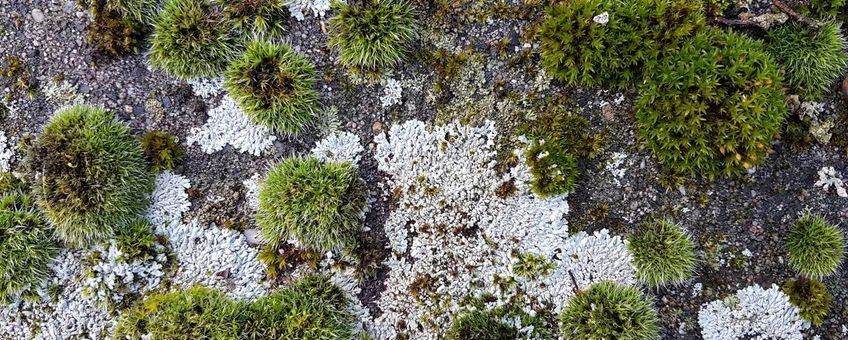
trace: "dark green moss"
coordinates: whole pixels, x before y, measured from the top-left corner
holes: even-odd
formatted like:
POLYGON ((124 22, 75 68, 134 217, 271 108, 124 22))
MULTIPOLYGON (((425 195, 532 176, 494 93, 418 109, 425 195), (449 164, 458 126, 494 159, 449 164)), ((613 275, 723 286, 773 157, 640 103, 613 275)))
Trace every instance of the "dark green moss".
POLYGON ((577 165, 574 156, 567 152, 567 148, 560 142, 556 141, 548 141, 543 140, 533 143, 526 152, 526 161, 534 178, 532 185, 533 191, 541 197, 549 197, 564 194, 573 191, 578 171, 577 165))
POLYGON ((454 321, 446 336, 447 340, 509 340, 526 338, 541 339, 553 339, 552 334, 541 317, 531 316, 517 307, 502 307, 486 310, 481 304, 480 309, 464 312, 455 317, 454 321), (523 327, 533 327, 532 334, 526 334, 504 320, 512 320, 517 318, 523 327))
POLYGON ((784 292, 789 296, 791 303, 800 309, 800 315, 805 319, 811 322, 814 326, 819 327, 824 320, 830 308, 831 300, 831 296, 827 291, 825 286, 821 281, 802 277, 796 280, 790 280, 785 283, 783 287, 784 292))
POLYGON ((153 173, 160 173, 166 170, 173 170, 180 161, 183 154, 182 148, 177 141, 175 136, 163 131, 149 131, 142 136, 141 141, 145 156, 151 166, 153 173))

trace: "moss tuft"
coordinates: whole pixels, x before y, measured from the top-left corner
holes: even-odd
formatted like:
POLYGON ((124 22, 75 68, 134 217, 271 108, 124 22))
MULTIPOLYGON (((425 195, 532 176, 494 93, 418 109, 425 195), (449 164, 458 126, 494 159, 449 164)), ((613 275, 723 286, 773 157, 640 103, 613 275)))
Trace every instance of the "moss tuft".
POLYGON ((667 221, 662 220, 643 224, 639 230, 628 238, 628 248, 633 256, 633 265, 637 269, 636 278, 652 287, 656 287, 679 284, 691 277, 696 265, 696 259, 693 242, 683 232, 680 227, 667 221))
POLYGON ((601 0, 578 0, 557 3, 549 8, 539 30, 542 62, 548 74, 571 85, 585 86, 602 85, 624 88, 631 88, 642 81, 644 70, 657 67, 664 52, 676 50, 682 41, 704 29, 705 24, 704 10, 701 1, 671 0, 643 0, 623 1, 601 0), (594 17, 608 12, 608 23, 599 22, 594 17))
POLYGON ((592 285, 586 290, 569 300, 568 304, 560 316, 562 335, 569 339, 581 340, 600 339, 639 339, 646 340, 659 338, 656 313, 652 307, 652 300, 644 295, 635 288, 623 286, 609 281, 605 281, 592 285))
POLYGON ((355 247, 356 233, 361 229, 362 215, 367 204, 364 182, 359 178, 357 170, 350 163, 322 162, 314 158, 296 158, 286 159, 270 168, 267 179, 262 182, 259 197, 260 206, 257 218, 264 237, 273 245, 278 245, 289 239, 296 239, 304 246, 320 252, 335 250, 350 250, 355 247))
POLYGON ((785 293, 789 296, 791 303, 799 308, 801 316, 812 323, 816 327, 820 327, 830 308, 831 300, 831 296, 827 291, 825 286, 821 281, 814 279, 801 278, 797 280, 790 280, 785 283, 783 289, 785 293))
POLYGON ((144 134, 141 139, 141 143, 146 157, 154 173, 160 173, 166 170, 173 170, 182 158, 183 152, 182 148, 178 143, 175 136, 163 131, 151 131, 144 134))
POLYGON ((282 37, 285 30, 284 24, 288 14, 284 0, 214 0, 223 7, 223 13, 225 20, 232 23, 235 28, 240 31, 243 38, 259 38, 266 39, 282 37))
POLYGON ((790 230, 786 243, 790 266, 799 273, 806 276, 821 277, 833 274, 841 263, 845 248, 844 237, 840 230, 819 216, 804 216, 798 220, 790 230))
POLYGON ((255 41, 250 43, 243 55, 230 64, 225 75, 225 85, 231 96, 235 98, 248 116, 258 123, 271 127, 278 131, 291 134, 299 133, 312 120, 318 99, 315 77, 315 67, 304 57, 296 53, 286 44, 277 45, 272 43, 255 41))
POLYGON ((550 197, 565 194, 573 191, 578 171, 575 158, 570 154, 562 144, 556 141, 543 141, 533 142, 530 147, 526 152, 526 161, 534 178, 531 184, 534 192, 541 197, 550 197))
POLYGON ((385 68, 392 68, 402 61, 411 43, 417 36, 417 25, 412 6, 402 0, 364 1, 362 6, 353 5, 337 2, 333 5, 338 14, 330 20, 330 30, 329 43, 330 47, 340 52, 340 61, 345 67, 367 71, 379 71, 385 68))
POLYGON ((710 178, 735 175, 763 162, 769 151, 772 139, 778 133, 787 111, 780 88, 780 74, 772 59, 765 51, 761 43, 738 33, 711 30, 684 43, 680 50, 666 57, 661 65, 639 89, 640 95, 635 104, 638 132, 645 145, 669 170, 682 175, 698 175, 710 178))
POLYGON ((445 338, 449 340, 499 340, 531 338, 536 339, 554 339, 542 318, 530 315, 518 308, 512 307, 499 307, 491 310, 474 310, 461 313, 455 319, 445 338), (511 321, 518 320, 523 329, 518 329, 511 321), (528 328, 532 329, 530 334, 526 334, 528 328))
POLYGON ((153 175, 148 169, 140 143, 131 135, 128 127, 114 120, 113 114, 100 108, 79 105, 67 108, 57 113, 46 126, 43 132, 27 150, 27 169, 35 180, 33 187, 40 206, 61 240, 74 247, 84 247, 114 236, 114 228, 120 228, 144 212, 148 202, 145 196, 153 190, 153 175))
POLYGON ((154 339, 349 339, 353 337, 352 325, 354 318, 346 309, 348 301, 344 292, 325 277, 307 277, 298 281, 293 287, 281 290, 254 301, 235 301, 227 298, 219 291, 200 287, 164 294, 154 294, 122 314, 115 331, 115 337, 139 339, 148 334, 154 339))
POLYGON ((210 77, 219 75, 224 69, 226 64, 236 53, 236 40, 231 34, 232 29, 231 24, 224 20, 222 13, 207 0, 167 0, 162 10, 155 21, 150 50, 148 56, 151 64, 154 68, 161 69, 174 76, 185 79, 196 77, 210 77))
POLYGON ((6 304, 23 297, 36 294, 34 290, 47 278, 49 265, 58 253, 59 248, 50 228, 43 220, 36 208, 36 204, 23 183, 8 173, 2 173, 0 180, 0 303, 6 304))
POLYGON ((827 22, 820 28, 813 28, 794 22, 768 31, 769 45, 769 51, 775 58, 779 66, 785 70, 787 83, 797 89, 799 94, 808 99, 816 99, 829 89, 844 72, 848 63, 848 55, 845 51, 847 42, 841 32, 841 23, 827 22))

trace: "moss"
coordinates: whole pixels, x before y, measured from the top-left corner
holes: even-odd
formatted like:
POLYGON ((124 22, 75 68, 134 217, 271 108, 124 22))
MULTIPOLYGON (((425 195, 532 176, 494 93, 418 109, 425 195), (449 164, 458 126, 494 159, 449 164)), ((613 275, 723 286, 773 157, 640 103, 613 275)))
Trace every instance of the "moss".
POLYGON ((445 337, 449 340, 506 340, 527 338, 538 339, 553 339, 552 334, 541 317, 529 315, 518 307, 500 307, 488 310, 484 309, 463 312, 456 316, 452 325, 445 337), (523 329, 518 329, 509 321, 518 319, 523 329), (525 333, 529 327, 530 334, 525 333))
POLYGON ((57 113, 46 126, 44 130, 26 151, 26 168, 30 176, 37 180, 33 186, 39 205, 63 242, 74 247, 84 247, 114 236, 114 228, 119 228, 144 213, 148 203, 146 196, 153 190, 153 175, 148 169, 140 143, 131 135, 128 127, 114 120, 113 114, 101 108, 85 106, 72 106, 57 113))
POLYGON ((35 202, 23 182, 14 177, 9 173, 1 173, 0 178, 0 303, 6 304, 18 298, 36 294, 35 289, 41 285, 47 278, 49 270, 48 266, 58 254, 59 248, 57 241, 53 236, 51 228, 47 225, 38 211, 35 202))
POLYGON ((285 6, 286 1, 282 0, 215 0, 219 5, 223 6, 223 13, 225 20, 232 23, 245 39, 270 39, 282 37, 285 30, 284 23, 288 16, 288 11, 285 6))
POLYGON ((582 86, 604 85, 630 89, 643 80, 643 71, 655 68, 665 52, 676 50, 683 40, 703 30, 706 22, 701 1, 671 0, 644 0, 622 1, 598 0, 578 0, 556 3, 549 8, 539 29, 542 62, 548 74, 571 85, 582 86), (610 15, 607 23, 595 22, 594 17, 605 12, 610 15))
POLYGON ((579 340, 600 339, 658 339, 657 315, 652 306, 652 299, 644 295, 635 288, 623 286, 609 281, 603 281, 592 286, 569 300, 567 305, 560 316, 562 334, 571 339, 579 340))
POLYGON ((223 71, 227 62, 237 53, 237 39, 231 34, 232 24, 225 20, 222 13, 207 0, 167 0, 155 21, 150 50, 148 55, 151 65, 157 69, 161 69, 174 76, 185 79, 196 77, 210 77, 220 75, 223 71))
POLYGON ((655 222, 642 224, 639 230, 628 238, 628 248, 633 256, 633 264, 636 269, 636 278, 652 287, 680 284, 692 276, 697 262, 693 243, 677 225, 664 220, 660 220, 655 222))
POLYGON ((256 122, 284 133, 295 134, 300 132, 313 118, 319 96, 316 91, 315 68, 305 57, 296 53, 286 44, 278 45, 266 42, 251 42, 243 54, 229 65, 225 74, 225 87, 249 117, 256 122))
POLYGON ((784 292, 789 296, 791 303, 799 308, 801 316, 812 323, 816 327, 820 327, 830 308, 831 302, 831 296, 827 291, 825 286, 821 281, 814 279, 800 278, 796 280, 790 280, 785 283, 783 287, 784 292))
POLYGON ((386 68, 392 68, 403 60, 412 42, 417 36, 417 24, 412 7, 403 0, 388 0, 382 1, 362 1, 362 5, 350 5, 336 1, 332 7, 339 13, 330 20, 329 37, 329 46, 340 53, 340 63, 348 68, 376 72, 386 68))
POLYGON ((662 64, 639 89, 640 95, 635 104, 638 133, 643 143, 666 168, 678 174, 689 176, 695 175, 710 178, 739 175, 745 170, 762 163, 768 153, 772 138, 777 134, 787 111, 780 88, 781 82, 780 74, 770 55, 765 52, 762 44, 748 37, 736 33, 711 30, 684 43, 681 49, 665 58, 662 64))
POLYGON ((356 232, 361 229, 361 217, 367 203, 364 182, 359 178, 357 170, 350 163, 322 162, 314 158, 290 158, 273 166, 269 172, 267 179, 261 183, 259 198, 260 205, 257 218, 264 237, 273 245, 278 245, 291 238, 297 239, 303 246, 321 252, 336 250, 349 250, 355 247, 356 232))
POLYGON ((546 276, 550 271, 554 269, 554 264, 545 257, 543 256, 531 253, 523 253, 513 252, 512 257, 518 259, 513 266, 513 271, 516 275, 533 279, 535 279, 546 276))
POLYGON ((565 194, 574 190, 575 186, 575 182, 578 172, 576 161, 574 157, 566 151, 567 149, 561 142, 555 141, 543 141, 533 142, 526 152, 526 161, 534 178, 531 184, 534 192, 541 197, 547 197, 565 194))
POLYGON ((353 335, 351 325, 355 318, 346 310, 348 303, 344 291, 330 283, 326 277, 308 277, 298 281, 293 287, 281 290, 253 301, 235 301, 227 298, 219 291, 200 287, 164 294, 153 294, 122 314, 115 331, 115 338, 140 338, 147 333, 155 339, 250 339, 264 338, 285 339, 350 339, 353 335))
MULTIPOLYGON (((567 152, 581 158, 594 158, 604 151, 608 138, 608 131, 593 133, 589 125, 589 121, 581 115, 570 113, 563 113, 556 109, 546 110, 537 120, 528 122, 518 130, 534 138, 538 138, 560 142, 567 152)), ((551 106, 558 107, 557 103, 551 106)))
POLYGON ((820 28, 812 28, 795 22, 768 31, 769 45, 769 51, 775 58, 778 64, 785 72, 787 82, 797 90, 799 94, 808 99, 817 99, 830 88, 843 73, 848 65, 848 55, 845 51, 846 41, 841 32, 841 23, 833 22, 827 22, 820 28))
POLYGON ((106 0, 95 0, 91 7, 91 10, 93 18, 86 29, 89 42, 93 45, 96 51, 102 54, 117 56, 138 52, 148 32, 148 28, 142 23, 125 16, 120 10, 112 8, 106 0))
POLYGON ((800 274, 808 276, 820 277, 832 274, 838 269, 845 251, 845 244, 844 237, 841 231, 821 217, 808 215, 800 218, 790 230, 786 242, 790 266, 800 274))
POLYGON ((149 131, 142 136, 141 141, 145 156, 150 165, 153 172, 158 173, 168 170, 173 170, 180 161, 183 154, 183 150, 177 141, 175 136, 163 131, 149 131))

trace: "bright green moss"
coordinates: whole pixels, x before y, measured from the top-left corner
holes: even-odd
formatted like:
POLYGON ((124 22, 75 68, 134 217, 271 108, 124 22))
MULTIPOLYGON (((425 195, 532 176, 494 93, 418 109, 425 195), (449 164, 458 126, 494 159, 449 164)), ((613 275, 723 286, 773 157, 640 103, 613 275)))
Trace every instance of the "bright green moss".
POLYGON ((815 279, 799 278, 801 279, 787 281, 784 285, 783 290, 789 297, 791 303, 799 308, 801 316, 812 323, 815 327, 819 327, 822 323, 830 308, 831 300, 831 296, 827 291, 825 285, 820 281, 815 279))
POLYGON ((843 233, 835 226, 831 225, 821 217, 815 216, 804 216, 798 220, 790 230, 786 243, 790 266, 799 273, 807 276, 820 277, 832 274, 836 271, 842 260, 845 246, 843 233))
POLYGON ((623 286, 609 281, 605 281, 593 285, 568 301, 568 304, 560 316, 561 332, 564 338, 578 340, 613 339, 639 339, 646 340, 659 338, 656 313, 652 307, 652 300, 640 292, 636 288, 623 286))
POLYGON ((696 265, 696 259, 693 242, 683 232, 680 227, 667 221, 659 221, 655 222, 642 224, 639 230, 628 238, 628 248, 633 256, 633 264, 637 271, 636 278, 652 287, 656 287, 679 284, 691 277, 696 265))
POLYGON ((182 339, 186 340, 203 339, 351 339, 353 335, 351 326, 355 318, 346 310, 348 302, 344 292, 325 277, 307 277, 299 281, 292 287, 278 291, 255 301, 235 301, 227 298, 219 291, 200 287, 164 294, 154 294, 125 312, 119 320, 114 337, 137 339, 148 333, 154 339, 182 339))
POLYGON ((361 229, 362 215, 367 203, 364 182, 359 178, 357 170, 350 163, 322 162, 314 158, 301 158, 297 157, 285 160, 273 166, 269 171, 267 179, 262 182, 259 197, 260 206, 257 218, 264 237, 273 245, 278 244, 292 238, 298 240, 303 246, 322 252, 339 249, 348 250, 355 246, 355 234, 361 229))
POLYGON ((23 183, 16 179, 8 173, 3 173, 0 194, 0 303, 5 304, 34 292, 47 277, 49 270, 48 266, 58 253, 59 248, 50 228, 43 220, 36 208, 35 201, 24 188, 23 183))
POLYGON ((141 141, 145 156, 150 164, 151 168, 154 173, 160 173, 167 170, 173 170, 182 157, 183 151, 181 147, 177 141, 175 136, 163 131, 151 131, 146 133, 142 136, 141 141))
POLYGON ((225 73, 225 85, 230 94, 238 103, 248 116, 258 123, 271 127, 278 131, 291 134, 299 133, 313 118, 318 99, 316 90, 315 67, 304 57, 296 53, 286 44, 279 45, 266 42, 251 42, 241 57, 232 62, 225 73))
POLYGON ((785 70, 786 80, 792 86, 806 99, 816 99, 829 89, 844 72, 848 62, 848 55, 845 51, 846 41, 841 32, 841 23, 833 22, 826 22, 822 28, 814 28, 794 22, 768 31, 769 45, 769 51, 775 58, 779 66, 785 70))
POLYGON ((85 106, 73 106, 57 113, 27 151, 27 168, 37 181, 33 186, 39 205, 55 230, 58 237, 70 246, 83 247, 102 241, 114 235, 114 228, 119 228, 144 213, 148 203, 146 196, 153 190, 153 175, 148 169, 140 143, 131 135, 128 127, 114 119, 113 114, 101 108, 85 106))
POLYGON ((417 24, 412 7, 403 0, 364 1, 362 5, 350 5, 336 1, 333 6, 339 13, 330 20, 330 27, 329 46, 340 52, 340 63, 349 68, 370 71, 378 71, 385 68, 392 68, 402 61, 413 40, 417 37, 417 24))
POLYGON ((660 67, 652 72, 649 78, 639 89, 640 94, 635 105, 638 132, 645 145, 669 170, 682 175, 698 175, 710 178, 734 175, 761 163, 767 155, 773 137, 778 133, 787 111, 780 88, 780 73, 760 42, 736 33, 713 30, 699 35, 683 44, 680 50, 665 57, 660 67))
POLYGON ((148 56, 151 64, 154 68, 161 69, 174 76, 185 79, 196 77, 207 77, 219 75, 224 69, 226 64, 236 53, 236 39, 231 35, 232 25, 223 19, 223 14, 210 4, 208 0, 167 0, 155 21, 150 50, 148 56))
POLYGON ((631 88, 642 81, 644 71, 655 68, 664 52, 675 50, 681 42, 704 29, 705 25, 704 9, 701 1, 669 0, 642 0, 624 1, 602 0, 579 0, 557 3, 549 8, 540 29, 542 63, 548 74, 569 84, 582 86, 603 85, 621 88, 631 88), (604 23, 599 17, 603 12, 608 14, 608 22, 604 23))

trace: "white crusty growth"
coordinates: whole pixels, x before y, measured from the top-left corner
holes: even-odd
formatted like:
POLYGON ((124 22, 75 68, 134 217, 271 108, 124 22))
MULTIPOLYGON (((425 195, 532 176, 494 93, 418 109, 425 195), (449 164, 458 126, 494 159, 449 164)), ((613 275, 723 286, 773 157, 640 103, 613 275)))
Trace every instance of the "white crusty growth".
POLYGON ((798 308, 791 304, 788 297, 774 284, 768 289, 764 289, 757 284, 740 290, 735 295, 722 300, 718 300, 704 304, 699 312, 698 321, 702 331, 702 335, 705 340, 725 340, 746 339, 765 340, 774 339, 799 340, 803 339, 803 331, 809 328, 809 322, 800 317, 798 308))

